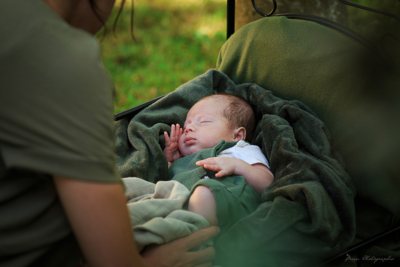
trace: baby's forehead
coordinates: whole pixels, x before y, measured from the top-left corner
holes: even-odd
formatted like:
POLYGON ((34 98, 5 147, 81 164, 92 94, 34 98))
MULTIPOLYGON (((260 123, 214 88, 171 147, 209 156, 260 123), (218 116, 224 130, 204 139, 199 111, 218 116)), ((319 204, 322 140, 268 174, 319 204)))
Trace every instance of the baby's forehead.
POLYGON ((219 110, 224 110, 229 103, 230 103, 230 101, 227 97, 219 95, 215 95, 217 96, 212 96, 202 99, 196 103, 195 104, 192 108, 196 106, 207 107, 212 107, 219 110))
POLYGON ((222 101, 222 102, 213 97, 214 98, 207 98, 203 100, 201 100, 194 105, 192 107, 189 111, 187 115, 189 116, 200 115, 204 115, 208 114, 213 115, 221 115, 223 111, 224 111, 226 107, 226 103, 222 101))
POLYGON ((215 101, 207 101, 210 99, 204 99, 194 104, 187 114, 186 116, 186 120, 190 119, 191 118, 202 116, 214 116, 212 117, 222 116, 226 106, 225 105, 215 101))

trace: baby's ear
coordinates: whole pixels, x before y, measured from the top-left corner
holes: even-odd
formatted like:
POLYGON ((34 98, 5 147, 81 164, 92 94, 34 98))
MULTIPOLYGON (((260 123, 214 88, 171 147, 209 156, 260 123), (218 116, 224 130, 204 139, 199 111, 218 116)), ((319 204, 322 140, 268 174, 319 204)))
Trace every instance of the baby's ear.
POLYGON ((244 140, 246 139, 246 129, 244 127, 240 127, 234 130, 234 139, 235 141, 244 140))

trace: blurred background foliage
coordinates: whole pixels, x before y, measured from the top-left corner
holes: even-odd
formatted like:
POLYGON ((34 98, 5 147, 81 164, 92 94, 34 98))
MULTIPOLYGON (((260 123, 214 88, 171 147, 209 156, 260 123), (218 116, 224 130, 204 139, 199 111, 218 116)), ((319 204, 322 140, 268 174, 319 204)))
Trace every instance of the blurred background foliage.
MULTIPOLYGON (((348 20, 349 22, 348 27, 370 41, 375 45, 379 47, 385 41, 385 37, 382 37, 387 33, 397 33, 400 28, 400 21, 388 16, 379 14, 353 7, 348 7, 348 20)), ((400 18, 400 0, 346 0, 349 2, 378 10, 392 14, 400 18)))
MULTIPOLYGON (((115 31, 113 31, 113 24, 118 13, 121 0, 117 0, 116 6, 106 26, 106 35, 102 31, 96 36, 101 43, 103 60, 113 79, 115 86, 115 113, 117 113, 172 91, 182 84, 196 77, 211 68, 215 68, 219 51, 226 39, 226 0, 134 0, 134 14, 133 29, 135 40, 132 39, 130 28, 131 20, 131 1, 127 0, 118 21, 115 31)), ((352 7, 347 7, 347 18, 346 25, 364 37, 371 39, 377 37, 376 32, 381 32, 388 28, 400 26, 397 21, 388 17, 352 7)), ((400 11, 400 0, 353 0, 349 2, 393 13, 398 16, 400 11)), ((311 0, 290 0, 298 2, 311 0)), ((376 44, 376 40, 371 40, 376 44)))
POLYGON ((172 91, 182 84, 203 73, 210 68, 215 68, 219 50, 226 39, 226 0, 134 0, 134 16, 133 29, 136 42, 132 39, 130 29, 131 18, 130 11, 131 4, 128 0, 119 18, 116 28, 113 35, 113 24, 119 8, 119 0, 107 24, 107 33, 103 38, 103 32, 99 32, 97 36, 101 43, 102 54, 103 60, 113 79, 116 91, 115 100, 115 113, 122 111, 154 98, 172 91))

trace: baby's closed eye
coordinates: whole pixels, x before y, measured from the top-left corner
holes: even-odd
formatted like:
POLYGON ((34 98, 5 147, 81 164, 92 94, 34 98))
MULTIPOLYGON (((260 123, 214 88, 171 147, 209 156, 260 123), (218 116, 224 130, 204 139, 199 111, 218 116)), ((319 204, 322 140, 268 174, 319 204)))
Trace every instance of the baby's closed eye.
POLYGON ((213 121, 213 119, 207 116, 207 117, 200 118, 200 123, 209 123, 213 121))

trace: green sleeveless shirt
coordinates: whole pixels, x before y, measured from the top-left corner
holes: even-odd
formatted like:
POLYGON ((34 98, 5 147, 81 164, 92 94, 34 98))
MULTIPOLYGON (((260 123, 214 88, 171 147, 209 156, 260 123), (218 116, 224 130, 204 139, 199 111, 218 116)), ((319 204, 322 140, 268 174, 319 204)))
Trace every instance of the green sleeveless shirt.
POLYGON ((70 26, 63 20, 42 0, 1 0, 0 5, 0 199, 0 266, 5 267, 34 266, 49 267, 76 266, 81 254, 57 194, 53 181, 52 176, 57 175, 94 182, 120 183, 120 179, 115 166, 113 112, 113 87, 112 82, 101 60, 99 44, 90 34, 70 26))

